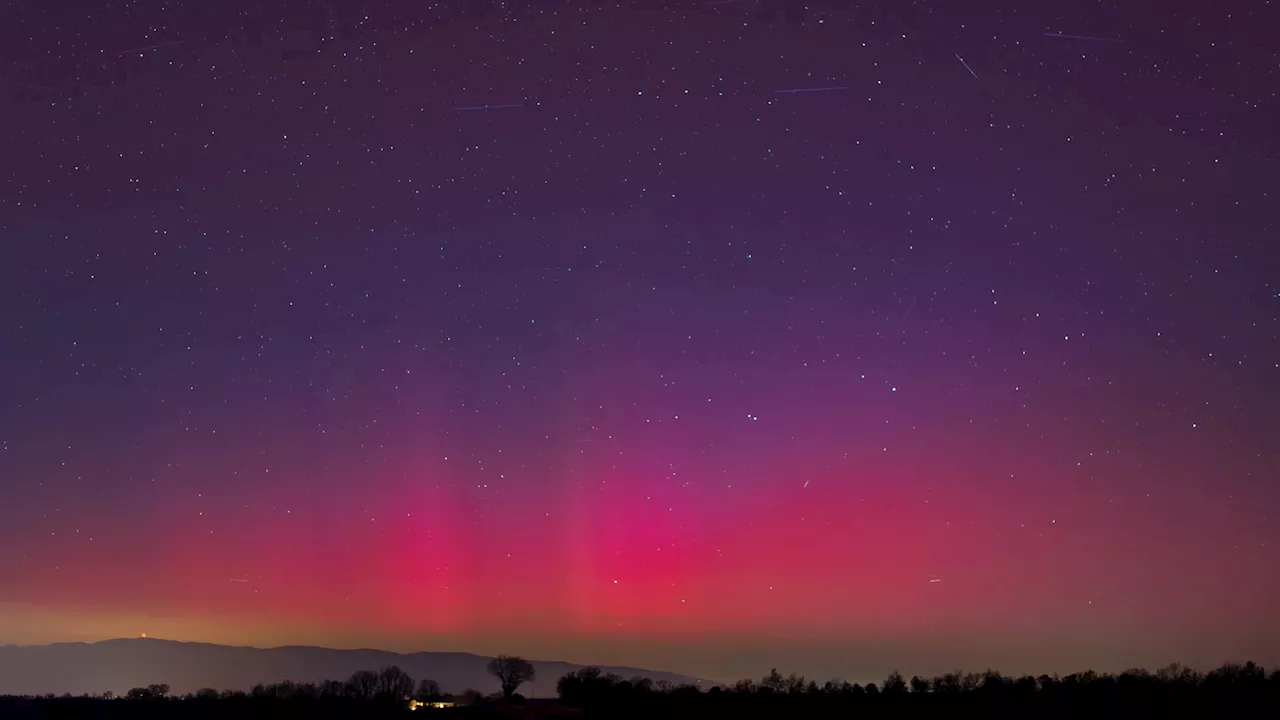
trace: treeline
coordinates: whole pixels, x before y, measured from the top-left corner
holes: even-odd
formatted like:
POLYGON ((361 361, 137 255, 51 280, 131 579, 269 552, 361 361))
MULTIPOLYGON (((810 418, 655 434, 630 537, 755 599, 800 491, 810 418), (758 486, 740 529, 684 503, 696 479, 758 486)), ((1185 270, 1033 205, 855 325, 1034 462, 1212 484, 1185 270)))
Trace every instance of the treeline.
POLYGON ((557 681, 558 701, 526 700, 513 691, 532 676, 531 665, 520 659, 503 657, 491 662, 490 671, 505 690, 488 696, 473 690, 455 696, 444 695, 437 684, 428 678, 417 683, 398 667, 358 672, 345 681, 260 684, 248 692, 207 690, 175 697, 164 684, 135 688, 119 699, 107 694, 96 697, 0 698, 0 717, 80 720, 94 718, 364 718, 397 716, 423 701, 429 714, 520 717, 653 718, 805 718, 978 716, 1018 718, 1121 717, 1127 718, 1280 717, 1280 669, 1269 674, 1257 663, 1228 664, 1205 674, 1176 664, 1154 672, 1138 669, 1112 674, 1089 671, 1069 675, 1009 677, 993 671, 909 678, 895 672, 881 683, 815 682, 774 671, 762 679, 706 689, 693 685, 679 686, 638 677, 627 679, 590 667, 571 672, 557 681), (451 706, 439 709, 432 706, 439 701, 451 706))
POLYGON ((1051 675, 1010 677, 992 670, 981 673, 954 672, 930 678, 913 677, 908 680, 895 671, 879 685, 829 681, 821 685, 797 675, 783 676, 775 670, 759 681, 744 680, 727 687, 714 687, 706 691, 696 686, 673 686, 640 678, 626 679, 588 667, 563 676, 556 687, 564 703, 583 709, 588 717, 628 718, 777 717, 815 718, 860 716, 939 717, 957 713, 1004 717, 1217 717, 1280 716, 1280 669, 1267 674, 1264 668, 1252 662, 1244 664, 1227 664, 1206 674, 1175 664, 1155 672, 1135 668, 1115 675, 1090 671, 1065 676, 1051 675))
POLYGON ((111 692, 88 696, 0 697, 0 718, 78 719, 83 718, 288 718, 365 718, 398 715, 418 705, 442 703, 450 707, 482 708, 524 701, 515 689, 536 677, 532 664, 518 657, 500 656, 490 661, 487 669, 503 690, 487 695, 471 688, 455 696, 443 693, 438 683, 431 679, 416 681, 398 666, 389 666, 377 671, 359 670, 345 680, 328 680, 316 683, 287 681, 257 685, 248 691, 205 688, 193 693, 174 695, 167 683, 136 687, 119 696, 111 692))
POLYGON ((185 695, 171 695, 169 684, 157 684, 133 688, 118 699, 111 691, 95 697, 99 699, 110 700, 119 699, 137 701, 183 700, 205 701, 247 699, 294 700, 349 700, 367 703, 387 703, 400 704, 412 698, 423 702, 443 698, 438 683, 426 678, 416 684, 410 676, 397 666, 389 666, 377 671, 362 670, 355 673, 345 681, 328 680, 317 683, 287 681, 257 685, 248 691, 207 688, 185 695))

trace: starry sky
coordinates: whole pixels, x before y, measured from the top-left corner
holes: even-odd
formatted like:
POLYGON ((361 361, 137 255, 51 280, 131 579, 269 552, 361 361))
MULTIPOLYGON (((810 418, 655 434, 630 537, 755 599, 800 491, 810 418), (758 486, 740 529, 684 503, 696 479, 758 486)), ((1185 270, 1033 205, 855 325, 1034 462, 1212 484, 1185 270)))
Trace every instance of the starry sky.
POLYGON ((242 644, 457 650, 662 668, 719 680, 783 670, 857 680, 985 666, 1034 673, 1248 659, 1280 663, 1280 263, 1274 207, 1280 193, 1275 4, 1261 1, 1064 4, 741 0, 737 2, 92 2, 8 1, 0 14, 0 644, 149 635, 242 644))

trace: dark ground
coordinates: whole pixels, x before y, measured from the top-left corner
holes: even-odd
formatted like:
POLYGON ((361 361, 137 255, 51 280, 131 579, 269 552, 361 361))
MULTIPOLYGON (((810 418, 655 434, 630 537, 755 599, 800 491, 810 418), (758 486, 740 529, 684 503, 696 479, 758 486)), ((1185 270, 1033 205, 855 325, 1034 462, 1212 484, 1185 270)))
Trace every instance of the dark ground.
POLYGON ((715 718, 923 718, 949 717, 1014 718, 1259 718, 1280 716, 1280 696, 1274 692, 1194 699, 1173 694, 1164 697, 1048 698, 1002 699, 932 695, 849 699, 804 696, 704 697, 692 702, 639 702, 624 706, 599 706, 586 710, 547 700, 519 704, 420 710, 412 712, 402 707, 338 701, 188 700, 135 701, 82 698, 33 699, 0 698, 0 718, 7 720, 88 720, 233 719, 237 720, 305 718, 311 719, 446 718, 456 720, 472 718, 662 718, 668 720, 715 718))

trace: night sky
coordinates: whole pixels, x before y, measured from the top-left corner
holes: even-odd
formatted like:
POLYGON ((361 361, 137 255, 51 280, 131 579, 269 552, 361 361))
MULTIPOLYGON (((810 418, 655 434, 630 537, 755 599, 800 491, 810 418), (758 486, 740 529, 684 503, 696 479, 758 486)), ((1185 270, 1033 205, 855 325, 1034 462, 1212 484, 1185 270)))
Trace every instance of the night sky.
POLYGON ((141 2, 50 3, 10 0, 0 12, 0 644, 148 635, 239 644, 454 650, 662 668, 719 680, 781 671, 876 682, 889 670, 1045 672, 1280 659, 1280 176, 1278 8, 1270 2, 1161 3, 741 2, 141 2))

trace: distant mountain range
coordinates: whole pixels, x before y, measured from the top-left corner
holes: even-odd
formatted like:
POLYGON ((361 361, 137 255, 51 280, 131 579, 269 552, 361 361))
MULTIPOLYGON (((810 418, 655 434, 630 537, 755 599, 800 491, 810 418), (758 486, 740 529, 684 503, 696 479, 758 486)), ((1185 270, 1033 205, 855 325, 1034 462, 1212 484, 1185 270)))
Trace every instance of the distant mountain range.
MULTIPOLYGON (((437 681, 444 692, 457 693, 469 688, 486 693, 498 691, 498 684, 485 670, 491 658, 466 653, 424 652, 405 654, 375 650, 347 650, 294 646, 265 649, 151 639, 121 639, 90 643, 61 643, 39 646, 0 646, 0 695, 95 694, 110 691, 120 694, 133 687, 167 683, 175 695, 210 687, 222 690, 248 690, 256 684, 285 681, 316 682, 328 679, 345 680, 358 670, 373 670, 396 664, 416 681, 427 678, 437 681)), ((531 660, 536 670, 536 681, 519 688, 525 696, 554 697, 556 681, 563 675, 584 666, 564 662, 531 660)), ((624 667, 601 667, 626 678, 638 676, 680 684, 701 682, 696 679, 671 673, 624 667)))

